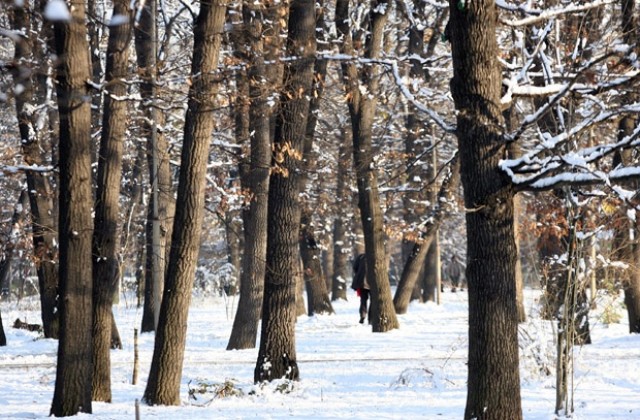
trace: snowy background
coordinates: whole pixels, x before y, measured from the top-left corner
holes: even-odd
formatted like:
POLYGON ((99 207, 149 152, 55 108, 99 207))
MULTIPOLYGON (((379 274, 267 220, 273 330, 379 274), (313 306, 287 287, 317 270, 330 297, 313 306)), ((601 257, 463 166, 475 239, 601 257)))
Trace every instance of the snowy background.
MULTIPOLYGON (((443 293, 442 305, 412 303, 407 315, 399 315, 400 329, 385 334, 373 334, 368 326, 358 324, 358 298, 350 292, 348 302, 334 302, 335 316, 298 317, 296 339, 301 381, 295 383, 279 382, 258 386, 253 384, 253 372, 258 350, 225 351, 236 307, 233 298, 218 297, 195 297, 190 313, 180 407, 149 407, 140 403, 141 419, 244 419, 249 418, 272 419, 459 419, 463 417, 466 398, 467 293, 443 293)), ((629 335, 626 314, 620 300, 602 295, 591 318, 593 344, 576 348, 573 419, 640 419, 640 335, 629 335), (622 316, 618 323, 610 323, 614 314, 622 316)), ((16 318, 40 324, 37 302, 24 300, 20 303, 6 302, 0 304, 8 345, 0 348, 0 418, 21 419, 47 419, 54 389, 57 341, 42 338, 36 333, 10 328, 16 318)), ((555 368, 554 325, 536 318, 538 291, 528 289, 526 293, 529 320, 519 327, 523 414, 526 419, 555 419, 555 368)), ((140 372, 138 385, 131 385, 133 365, 133 329, 140 326, 141 310, 122 298, 114 310, 125 349, 112 351, 112 373, 113 403, 93 403, 93 415, 81 414, 80 418, 133 419, 135 415, 135 400, 142 397, 152 355, 153 334, 140 335, 140 372)))

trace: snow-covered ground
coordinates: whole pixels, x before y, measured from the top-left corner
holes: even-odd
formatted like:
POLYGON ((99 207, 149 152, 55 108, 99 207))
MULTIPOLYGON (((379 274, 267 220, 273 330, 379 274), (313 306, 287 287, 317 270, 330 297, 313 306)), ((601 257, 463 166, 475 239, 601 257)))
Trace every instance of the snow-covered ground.
MULTIPOLYGON (((257 350, 225 351, 232 323, 233 302, 219 297, 194 299, 190 315, 180 407, 150 407, 140 404, 141 419, 238 419, 253 418, 356 419, 459 419, 463 416, 466 397, 467 293, 444 293, 442 305, 412 303, 408 314, 399 317, 401 329, 383 334, 372 334, 369 327, 357 323, 357 298, 351 293, 349 302, 334 302, 335 316, 299 317, 297 325, 297 353, 301 379, 290 388, 284 383, 256 386, 252 382, 257 350), (189 390, 217 389, 227 381, 243 394, 239 396, 214 397, 213 392, 195 393, 197 399, 189 398, 189 390)), ((575 419, 640 419, 640 336, 627 334, 628 326, 624 315, 620 324, 605 325, 600 314, 611 302, 603 299, 591 319, 593 344, 576 349, 574 392, 575 419)), ((9 345, 0 348, 0 418, 23 419, 47 419, 54 389, 56 342, 39 338, 38 334, 10 328, 15 318, 40 323, 35 303, 1 303, 2 316, 9 345)), ((520 327, 522 400, 525 419, 555 419, 555 370, 554 330, 552 324, 530 317, 529 321, 520 327)), ((113 403, 94 403, 92 416, 83 413, 79 417, 105 419, 134 419, 135 401, 142 396, 152 355, 153 335, 145 334, 140 337, 140 373, 138 385, 131 385, 133 358, 133 329, 140 325, 141 311, 123 301, 114 309, 125 349, 112 352, 113 403)), ((527 290, 528 311, 535 314, 536 290, 527 290)), ((614 306, 620 314, 625 314, 617 301, 614 306)))

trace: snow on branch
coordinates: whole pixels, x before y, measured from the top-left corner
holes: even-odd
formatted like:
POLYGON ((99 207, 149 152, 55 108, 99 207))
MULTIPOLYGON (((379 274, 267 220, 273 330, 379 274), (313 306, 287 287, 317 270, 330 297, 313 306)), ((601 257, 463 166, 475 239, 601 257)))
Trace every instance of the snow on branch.
POLYGON ((343 54, 322 54, 318 57, 325 60, 346 61, 352 61, 364 64, 376 64, 385 66, 390 70, 394 80, 401 93, 416 109, 430 117, 442 130, 448 133, 455 133, 456 126, 445 121, 437 112, 426 105, 418 101, 410 91, 403 79, 403 77, 400 72, 397 60, 383 59, 371 59, 361 58, 343 54))
POLYGON ((583 122, 570 130, 548 138, 535 149, 519 158, 502 160, 499 166, 519 190, 530 190, 534 191, 547 190, 565 185, 583 185, 604 184, 610 186, 615 182, 640 178, 640 167, 621 167, 613 169, 607 173, 597 169, 595 164, 616 151, 640 146, 640 126, 636 127, 632 133, 614 143, 594 146, 564 153, 557 153, 567 140, 592 127, 624 113, 640 113, 640 104, 636 103, 613 110, 602 111, 596 116, 583 122))
POLYGON ((520 19, 513 20, 501 19, 502 23, 508 26, 515 27, 530 25, 562 15, 582 12, 612 4, 616 1, 612 0, 597 0, 591 3, 585 4, 576 4, 572 2, 566 6, 562 6, 557 8, 543 10, 529 9, 525 7, 511 5, 502 0, 497 0, 496 5, 501 8, 510 11, 523 13, 531 16, 520 19))

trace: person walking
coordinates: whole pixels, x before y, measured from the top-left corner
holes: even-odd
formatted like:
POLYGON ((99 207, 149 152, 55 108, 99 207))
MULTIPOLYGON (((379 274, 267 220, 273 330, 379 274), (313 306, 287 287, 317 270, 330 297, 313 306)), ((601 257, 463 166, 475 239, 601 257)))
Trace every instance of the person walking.
POLYGON ((359 254, 353 262, 353 275, 351 288, 356 291, 356 293, 360 298, 360 306, 359 310, 360 318, 359 323, 363 324, 366 317, 370 323, 370 315, 368 305, 368 301, 370 292, 370 288, 366 276, 367 271, 366 268, 366 258, 365 254, 359 254))
POLYGON ((452 292, 456 292, 459 287, 464 268, 462 264, 459 260, 455 252, 451 257, 450 262, 448 266, 447 273, 452 285, 452 292))

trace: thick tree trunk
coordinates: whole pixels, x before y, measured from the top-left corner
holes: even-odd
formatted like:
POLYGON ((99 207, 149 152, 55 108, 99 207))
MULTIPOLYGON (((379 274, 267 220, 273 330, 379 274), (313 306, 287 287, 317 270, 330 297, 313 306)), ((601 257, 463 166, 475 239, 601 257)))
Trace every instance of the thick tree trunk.
POLYGON ((60 331, 55 388, 51 411, 53 416, 69 416, 82 412, 91 413, 92 345, 92 240, 93 228, 92 211, 91 158, 90 154, 91 132, 91 106, 87 83, 91 78, 91 66, 88 49, 84 1, 74 0, 70 2, 71 20, 54 22, 54 32, 56 52, 59 61, 57 71, 57 95, 60 118, 60 135, 59 146, 60 156, 59 237, 60 259, 59 269, 60 289, 60 331))
POLYGON ((267 222, 269 179, 269 169, 271 161, 271 139, 270 120, 272 110, 268 103, 270 90, 275 84, 273 69, 268 71, 265 61, 276 56, 279 37, 279 27, 274 28, 263 24, 265 19, 272 19, 277 10, 266 11, 263 2, 244 2, 243 7, 244 37, 247 47, 243 52, 250 64, 248 71, 249 89, 250 144, 251 150, 250 162, 241 164, 240 170, 244 189, 248 190, 248 204, 245 208, 243 217, 245 238, 240 283, 240 295, 237 309, 227 350, 255 348, 262 305, 267 244, 267 222))
MULTIPOLYGON (((385 332, 399 327, 393 304, 389 280, 382 212, 380 204, 376 166, 373 159, 374 155, 372 143, 377 91, 379 82, 379 70, 377 65, 371 64, 358 71, 354 63, 343 63, 342 68, 345 85, 349 98, 348 102, 352 125, 354 165, 357 179, 358 192, 358 204, 365 240, 365 252, 367 259, 367 278, 371 288, 371 323, 373 332, 385 332), (367 91, 366 95, 361 95, 361 87, 367 91)), ((368 20, 370 33, 366 40, 365 51, 365 58, 374 59, 379 57, 382 49, 383 31, 388 16, 386 12, 389 3, 385 0, 378 0, 371 3, 368 20)), ((341 48, 342 53, 354 55, 354 51, 349 22, 349 2, 344 0, 338 0, 336 7, 336 24, 343 41, 341 48)))
MULTIPOLYGON (((47 175, 36 171, 28 171, 26 175, 31 212, 32 232, 34 248, 34 258, 38 276, 43 330, 46 338, 58 338, 59 324, 57 307, 58 275, 56 266, 57 252, 55 237, 56 228, 54 219, 53 194, 47 175)), ((48 130, 38 122, 47 120, 41 116, 47 109, 33 112, 40 108, 34 105, 47 103, 47 76, 35 77, 35 87, 32 76, 34 72, 23 67, 30 60, 35 60, 44 55, 40 50, 39 43, 32 44, 32 37, 24 37, 15 45, 15 61, 20 64, 13 75, 15 83, 23 87, 22 91, 16 94, 16 107, 24 161, 27 165, 42 166, 46 163, 42 151, 47 149, 48 130)), ((22 31, 32 28, 28 3, 25 2, 20 6, 13 2, 10 11, 12 28, 22 31)), ((45 36, 49 34, 49 30, 44 30, 45 36)))
POLYGON ((299 253, 298 236, 300 224, 299 180, 309 104, 309 97, 312 91, 313 66, 316 48, 315 35, 315 2, 311 0, 293 0, 289 10, 287 56, 299 58, 285 63, 284 76, 285 83, 280 99, 280 110, 276 125, 270 181, 269 196, 266 271, 260 347, 254 374, 254 382, 270 381, 284 377, 295 380, 300 378, 296 359, 295 336, 295 292, 299 269, 299 253))
POLYGON ((176 208, 169 267, 163 296, 150 372, 143 399, 149 405, 180 405, 180 386, 187 328, 188 313, 199 247, 204 206, 205 178, 209 147, 214 125, 215 96, 217 92, 216 74, 226 9, 226 0, 202 1, 194 29, 194 45, 188 106, 185 121, 178 193, 178 202, 182 204, 176 208))
POLYGON ((120 248, 119 221, 123 147, 127 117, 127 102, 121 99, 127 96, 127 88, 125 81, 128 71, 129 45, 132 28, 131 20, 133 16, 129 7, 129 0, 116 0, 114 3, 113 16, 128 16, 128 21, 110 26, 107 54, 105 82, 108 86, 103 108, 102 133, 98 159, 97 189, 94 222, 93 251, 93 379, 92 400, 111 402, 110 363, 110 350, 112 346, 113 326, 115 322, 112 312, 113 299, 120 273, 118 252, 120 248))
POLYGON ((504 122, 500 107, 501 75, 497 60, 498 54, 496 35, 497 11, 493 0, 468 1, 460 8, 455 0, 450 0, 449 36, 451 41, 454 75, 450 85, 457 112, 457 130, 467 223, 467 276, 469 291, 469 341, 468 388, 465 419, 522 419, 518 362, 517 317, 515 282, 515 271, 517 252, 514 234, 513 188, 506 178, 500 175, 498 164, 506 155, 507 143, 503 140, 504 122))

